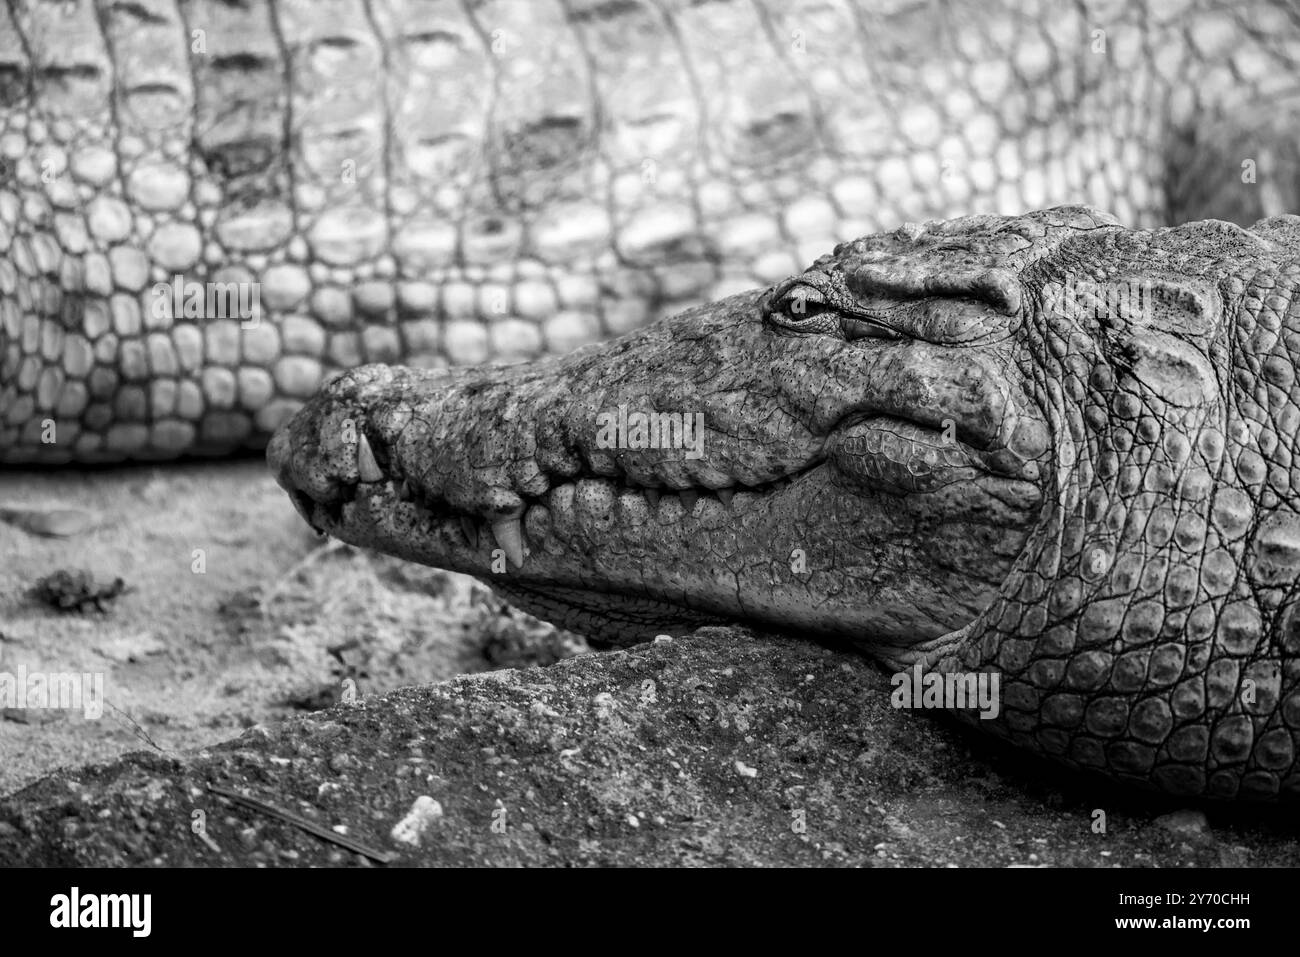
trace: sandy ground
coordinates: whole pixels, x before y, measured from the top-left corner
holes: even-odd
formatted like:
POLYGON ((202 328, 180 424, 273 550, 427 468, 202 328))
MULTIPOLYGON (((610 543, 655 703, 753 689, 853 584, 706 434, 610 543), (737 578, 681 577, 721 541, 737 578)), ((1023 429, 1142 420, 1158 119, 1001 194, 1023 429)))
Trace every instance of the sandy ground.
POLYGON ((12 522, 0 522, 0 672, 37 671, 103 674, 105 706, 102 718, 90 721, 76 711, 0 708, 0 796, 60 767, 106 761, 140 748, 169 752, 215 744, 255 724, 335 704, 349 676, 361 695, 514 664, 544 663, 581 649, 581 643, 508 609, 473 581, 320 539, 303 523, 258 457, 240 461, 104 469, 0 472, 0 510, 78 509, 89 514, 93 527, 63 539, 33 534, 12 522), (102 584, 121 576, 129 590, 99 610, 61 611, 36 595, 36 583, 58 570, 87 570, 102 584))

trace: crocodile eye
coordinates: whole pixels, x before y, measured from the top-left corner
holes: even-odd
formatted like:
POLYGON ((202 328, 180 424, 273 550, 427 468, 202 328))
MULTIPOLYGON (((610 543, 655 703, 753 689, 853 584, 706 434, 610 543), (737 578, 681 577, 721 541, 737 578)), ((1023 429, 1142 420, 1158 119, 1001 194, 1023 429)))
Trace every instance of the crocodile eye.
POLYGON ((827 301, 823 292, 811 285, 796 282, 773 291, 766 305, 765 311, 769 319, 778 325, 802 332, 830 332, 838 327, 837 310, 827 301))
POLYGON ((775 303, 775 307, 786 316, 796 319, 820 314, 829 308, 821 291, 813 287, 804 285, 794 285, 785 290, 775 303))

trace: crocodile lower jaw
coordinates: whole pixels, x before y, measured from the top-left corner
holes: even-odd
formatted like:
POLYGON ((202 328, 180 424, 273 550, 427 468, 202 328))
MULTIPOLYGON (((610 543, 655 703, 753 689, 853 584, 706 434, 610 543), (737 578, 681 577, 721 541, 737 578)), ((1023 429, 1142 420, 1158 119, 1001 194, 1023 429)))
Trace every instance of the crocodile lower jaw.
POLYGON ((318 529, 342 539, 420 563, 473 575, 500 591, 525 610, 591 637, 619 643, 646 640, 665 630, 722 622, 744 622, 760 628, 798 628, 801 633, 869 644, 877 639, 899 644, 928 640, 950 630, 959 608, 972 611, 982 600, 973 592, 948 606, 936 605, 899 584, 913 562, 895 538, 913 526, 910 518, 865 517, 969 511, 973 496, 990 504, 989 526, 1020 525, 1042 505, 1032 484, 983 473, 976 480, 900 495, 883 487, 860 487, 831 458, 757 489, 669 492, 630 487, 602 477, 558 484, 526 507, 521 517, 496 523, 407 496, 392 480, 361 482, 328 504, 294 496, 305 518, 318 529), (852 542, 809 526, 799 516, 818 511, 817 501, 843 510, 845 527, 859 529, 864 540, 852 542), (834 594, 818 602, 810 590, 812 573, 834 594), (791 563, 797 552, 807 554, 807 573, 791 563), (840 593, 828 575, 850 588, 840 593), (848 567, 834 571, 837 555, 848 567), (887 536, 861 550, 876 534, 887 536))
MULTIPOLYGON (((528 504, 522 516, 493 523, 480 517, 423 502, 391 481, 361 482, 347 500, 321 504, 298 492, 293 497, 300 512, 317 531, 429 565, 474 575, 504 594, 516 605, 545 619, 579 629, 588 638, 618 643, 647 639, 661 631, 734 621, 738 616, 730 604, 666 585, 659 574, 647 574, 637 582, 634 557, 620 564, 582 554, 571 545, 575 537, 601 535, 589 509, 574 508, 579 495, 588 503, 608 499, 608 523, 618 522, 623 529, 651 524, 679 527, 683 533, 722 526, 748 516, 784 494, 796 493, 797 475, 751 489, 642 489, 596 477, 556 485, 537 501, 528 504), (563 526, 563 540, 554 533, 557 524, 563 526)), ((827 468, 824 463, 807 471, 827 468)))

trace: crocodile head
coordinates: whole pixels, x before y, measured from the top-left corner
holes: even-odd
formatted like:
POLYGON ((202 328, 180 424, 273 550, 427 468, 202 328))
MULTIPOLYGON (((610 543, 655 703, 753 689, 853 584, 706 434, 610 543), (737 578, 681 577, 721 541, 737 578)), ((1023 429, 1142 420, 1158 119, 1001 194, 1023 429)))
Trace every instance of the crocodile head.
POLYGON ((1016 218, 976 217, 898 230, 841 245, 803 273, 768 288, 696 308, 616 341, 554 359, 513 366, 431 371, 368 365, 341 375, 279 431, 267 452, 272 468, 310 524, 331 535, 413 560, 478 576, 531 612, 596 637, 635 640, 675 626, 729 620, 903 648, 967 625, 993 599, 1036 522, 1055 481, 1052 424, 1035 358, 1033 303, 1022 274, 1070 238, 1114 223, 1089 209, 1066 208, 1016 218))
MULTIPOLYGON (((429 371, 369 365, 340 376, 279 432, 268 451, 272 467, 311 525, 344 540, 480 577, 530 611, 595 637, 636 640, 675 626, 726 620, 855 640, 877 650, 915 647, 968 625, 995 599, 1030 537, 1071 482, 1087 383, 1063 365, 1077 326, 1052 293, 1064 281, 1096 278, 1115 266, 1114 236, 1128 233, 1107 215, 1079 206, 1012 217, 979 216, 903 229, 842 244, 803 273, 770 287, 691 310, 619 340, 558 358, 515 366, 429 371)), ((1151 375, 1179 378, 1177 354, 1146 361, 1151 375)), ((1130 348, 1132 339, 1100 332, 1091 351, 1130 348)))

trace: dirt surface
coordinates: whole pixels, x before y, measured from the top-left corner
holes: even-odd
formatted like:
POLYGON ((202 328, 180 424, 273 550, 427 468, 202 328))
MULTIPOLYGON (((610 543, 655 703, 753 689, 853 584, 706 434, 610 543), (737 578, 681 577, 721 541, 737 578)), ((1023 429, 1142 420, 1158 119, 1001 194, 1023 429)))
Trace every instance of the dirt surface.
POLYGON ((31 516, 55 509, 85 513, 89 525, 68 537, 49 537, 25 531, 21 517, 0 522, 0 672, 34 671, 103 674, 105 704, 102 719, 88 721, 78 711, 5 708, 0 702, 0 794, 8 793, 59 766, 106 760, 150 744, 173 751, 225 741, 251 725, 326 706, 340 699, 343 679, 351 677, 362 694, 510 664, 543 663, 586 646, 513 612, 471 580, 323 541, 303 523, 258 457, 242 461, 109 469, 0 472, 0 510, 31 516), (105 610, 61 610, 39 595, 41 579, 66 570, 85 571, 100 584, 121 577, 128 591, 104 602, 105 610))
POLYGON ((1300 850, 1285 809, 1186 808, 1089 778, 1067 777, 927 716, 890 708, 885 677, 860 657, 790 638, 758 638, 724 628, 696 635, 616 653, 582 655, 547 668, 503 671, 390 693, 250 731, 228 744, 190 755, 134 754, 104 767, 54 775, 0 802, 0 859, 19 864, 108 865, 333 865, 371 862, 272 814, 239 806, 207 790, 210 783, 256 798, 404 864, 857 865, 1295 866, 1300 850))
POLYGON ((858 653, 724 629, 619 653, 588 654, 548 667, 475 674, 496 667, 547 664, 586 649, 580 641, 516 613, 466 579, 325 542, 310 533, 257 461, 76 472, 7 472, 0 475, 0 511, 60 508, 84 511, 95 527, 52 539, 0 522, 0 670, 103 672, 109 706, 97 722, 59 711, 9 709, 0 721, 0 794, 0 843, 0 864, 367 864, 370 859, 206 790, 211 782, 356 838, 400 864, 1297 865, 1300 853, 1289 808, 1191 807, 1056 770, 933 717, 890 708, 886 678, 858 653), (58 610, 35 587, 48 574, 85 569, 98 582, 122 578, 128 589, 99 610, 58 610), (338 705, 347 677, 354 680, 360 703, 338 705))

